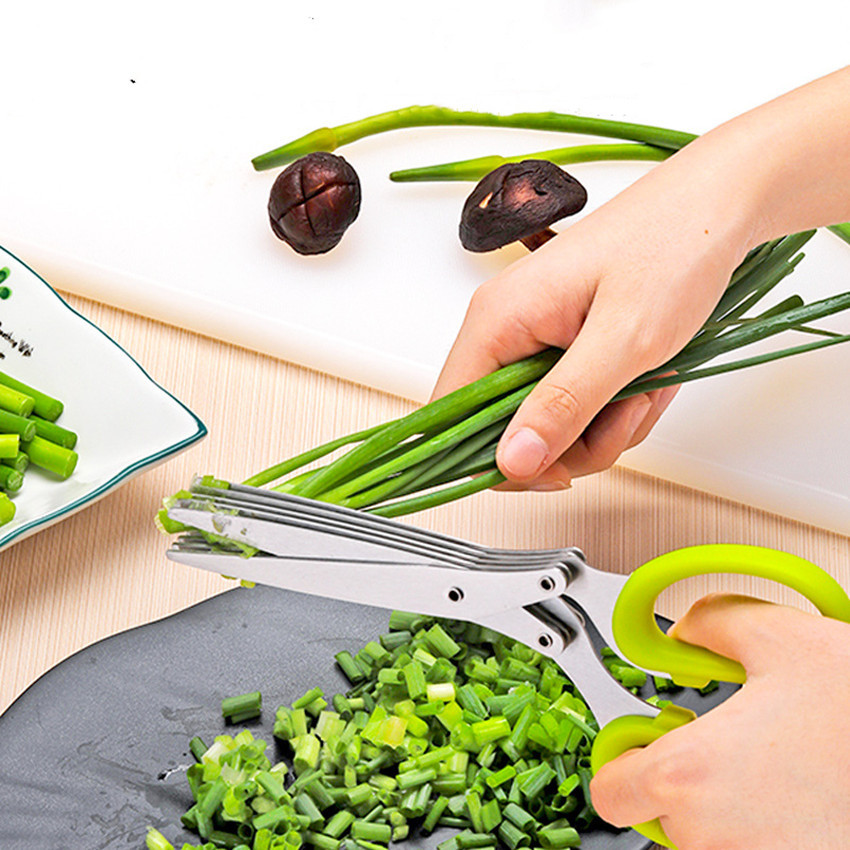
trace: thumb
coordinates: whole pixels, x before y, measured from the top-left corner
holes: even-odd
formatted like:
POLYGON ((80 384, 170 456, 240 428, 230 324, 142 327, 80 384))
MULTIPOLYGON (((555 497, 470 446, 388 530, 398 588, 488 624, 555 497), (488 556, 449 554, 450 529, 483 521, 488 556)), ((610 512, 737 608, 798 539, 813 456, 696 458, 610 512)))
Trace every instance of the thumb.
MULTIPOLYGON (((562 455, 580 436, 593 419, 619 390, 643 370, 629 345, 622 340, 629 337, 623 330, 611 327, 611 320, 595 318, 591 310, 581 331, 563 356, 543 378, 520 406, 505 431, 497 451, 497 464, 509 480, 522 483, 535 479, 562 455)), ((626 424, 631 430, 625 441, 636 431, 648 410, 647 404, 628 404, 624 403, 635 420, 626 424)))
POLYGON ((719 654, 738 661, 743 665, 750 677, 776 665, 778 659, 788 658, 799 644, 798 633, 809 630, 814 616, 796 608, 775 604, 744 595, 719 593, 706 596, 694 603, 684 616, 669 629, 668 635, 682 641, 705 647, 719 654))

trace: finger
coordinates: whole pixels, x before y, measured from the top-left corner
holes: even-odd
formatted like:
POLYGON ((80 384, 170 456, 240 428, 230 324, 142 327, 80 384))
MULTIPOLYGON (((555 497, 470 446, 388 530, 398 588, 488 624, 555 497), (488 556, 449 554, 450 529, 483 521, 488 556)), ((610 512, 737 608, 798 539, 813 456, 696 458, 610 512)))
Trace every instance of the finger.
POLYGON ((674 385, 648 393, 652 403, 652 408, 636 430, 629 443, 628 448, 631 448, 641 443, 648 435, 675 397, 682 385, 674 385))
MULTIPOLYGON (((732 594, 710 594, 694 603, 684 616, 675 623, 668 632, 671 637, 707 648, 719 654, 738 661, 743 665, 749 675, 757 675, 787 655, 797 644, 794 633, 799 618, 809 618, 813 616, 797 609, 742 595, 732 594)), ((808 620, 803 623, 803 630, 808 626, 808 620)))
POLYGON ((594 276, 582 269, 581 258, 565 253, 564 233, 537 251, 511 264, 496 277, 478 287, 471 300, 461 327, 435 385, 432 401, 493 371, 551 346, 565 348, 574 340, 581 326, 591 299, 590 282, 594 276), (570 281, 563 281, 563 268, 570 268, 570 281), (558 280, 557 292, 545 284, 558 280))
POLYGON ((572 478, 599 472, 612 466, 620 455, 630 446, 636 431, 642 427, 645 420, 652 412, 652 401, 646 394, 642 394, 610 404, 603 408, 581 437, 560 457, 559 463, 567 469, 572 478))
POLYGON ((627 329, 602 311, 595 314, 591 310, 581 331, 564 355, 534 389, 515 414, 500 442, 497 452, 497 464, 506 477, 518 483, 526 483, 535 479, 574 443, 597 414, 623 386, 643 370, 641 356, 632 353, 627 329))
POLYGON ((639 444, 649 433, 672 400, 678 387, 670 387, 647 394, 642 394, 607 405, 597 416, 584 433, 559 459, 560 464, 568 471, 571 478, 587 475, 602 471, 612 466, 623 452, 639 444))
POLYGON ((560 461, 556 461, 540 476, 533 481, 526 484, 519 484, 509 480, 497 485, 494 489, 505 491, 537 491, 542 492, 561 491, 572 488, 571 473, 560 461))
POLYGON ((554 462, 539 476, 527 483, 518 483, 509 480, 493 488, 502 491, 555 491, 569 489, 574 478, 604 470, 612 466, 622 452, 636 445, 643 440, 658 420, 678 390, 679 386, 673 386, 611 404, 604 408, 585 432, 558 460, 554 462))
POLYGON ((648 770, 655 761, 652 747, 628 751, 600 768, 591 781, 590 788, 593 807, 604 820, 618 827, 624 827, 652 820, 662 814, 659 802, 647 784, 648 770))
POLYGON ((611 404, 604 408, 585 432, 562 456, 531 482, 520 484, 509 480, 493 489, 505 491, 553 491, 569 489, 574 478, 604 470, 611 466, 623 451, 636 445, 648 434, 675 395, 679 387, 673 386, 611 404), (641 417, 646 405, 648 399, 648 411, 641 417), (635 422, 639 423, 633 433, 635 422))

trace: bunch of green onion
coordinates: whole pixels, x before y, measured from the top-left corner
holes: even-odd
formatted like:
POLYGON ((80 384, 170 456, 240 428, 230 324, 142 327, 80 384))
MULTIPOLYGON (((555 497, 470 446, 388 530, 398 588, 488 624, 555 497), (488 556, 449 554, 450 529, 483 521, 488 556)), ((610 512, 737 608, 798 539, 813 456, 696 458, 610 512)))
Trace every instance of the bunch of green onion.
MULTIPOLYGON (((265 743, 245 729, 234 736, 220 735, 209 748, 197 736, 189 744, 198 761, 186 774, 194 802, 181 821, 202 837, 204 850, 227 847, 243 850, 299 850, 304 844, 323 850, 386 850, 387 844, 444 827, 456 832, 437 846, 442 850, 515 850, 532 846, 552 850, 580 845, 581 832, 599 825, 589 797, 589 750, 598 729, 589 709, 556 663, 526 646, 481 626, 393 611, 388 631, 356 652, 340 651, 334 659, 351 684, 349 692, 328 698, 316 687, 276 712, 274 735, 290 749, 292 767, 268 760, 265 743)), ((644 686, 648 676, 607 651, 603 660, 617 679, 634 691, 644 686)), ((224 716, 254 717, 260 712, 259 692, 223 700, 224 716)), ((161 833, 151 828, 147 840, 148 850, 174 850, 161 833)), ((671 689, 670 681, 657 679, 655 692, 671 689)))
MULTIPOLYGON (((437 506, 505 481, 495 464, 495 449, 512 414, 563 352, 551 348, 506 367, 394 421, 346 435, 277 464, 243 482, 387 516, 397 516, 437 506), (341 449, 348 449, 326 465, 315 467, 315 463, 341 449)), ((799 251, 815 231, 781 237, 753 249, 735 271, 716 309, 683 350, 656 369, 637 377, 611 400, 746 368, 845 342, 850 336, 813 327, 811 323, 850 307, 850 291, 807 304, 796 294, 767 309, 758 306, 782 279, 792 272, 804 255, 799 251), (713 362, 742 348, 790 330, 810 337, 807 342, 752 356, 713 362)), ((507 116, 415 106, 331 128, 322 128, 254 159, 256 169, 272 168, 316 150, 330 150, 370 134, 405 127, 456 124, 518 127, 600 135, 631 140, 627 143, 572 146, 513 158, 518 160, 532 156, 562 163, 603 159, 664 159, 696 137, 692 134, 645 125, 556 113, 521 113, 507 116)), ((394 179, 476 179, 507 159, 500 157, 481 158, 392 174, 394 179)), ((850 224, 829 228, 850 243, 850 224)), ((167 531, 182 531, 161 512, 160 523, 167 531)))
POLYGON ((76 433, 56 423, 64 408, 62 402, 0 371, 0 526, 12 520, 17 508, 9 496, 21 490, 25 472, 31 464, 39 467, 62 480, 68 478, 76 467, 78 456, 74 450, 77 440, 76 433))
MULTIPOLYGON (((325 501, 386 516, 397 516, 433 507, 496 485, 505 480, 495 465, 495 448, 512 414, 561 355, 561 350, 549 349, 497 371, 399 419, 341 437, 275 465, 247 479, 243 483, 325 501), (316 462, 344 448, 348 449, 326 465, 315 466, 316 462)), ((670 385, 694 381, 848 341, 850 336, 813 327, 811 323, 850 307, 850 292, 806 304, 795 294, 766 310, 756 311, 757 304, 803 259, 799 249, 812 237, 813 231, 776 239, 752 251, 735 272, 723 297, 701 329, 677 355, 629 383, 612 400, 617 400, 670 385), (710 365, 710 361, 788 330, 810 337, 810 342, 710 365)), ((167 530, 183 530, 170 524, 162 514, 161 521, 167 530)))

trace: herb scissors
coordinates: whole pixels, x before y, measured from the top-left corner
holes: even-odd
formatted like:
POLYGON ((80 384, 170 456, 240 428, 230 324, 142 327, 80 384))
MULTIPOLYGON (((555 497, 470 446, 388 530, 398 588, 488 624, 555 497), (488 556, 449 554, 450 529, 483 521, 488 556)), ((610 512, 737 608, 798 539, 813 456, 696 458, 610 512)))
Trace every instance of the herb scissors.
MULTIPOLYGON (((712 679, 743 684, 746 675, 740 664, 701 647, 677 641, 661 632, 655 617, 655 601, 663 589, 684 578, 709 573, 740 573, 774 580, 801 592, 826 616, 850 622, 850 598, 833 578, 810 562, 789 554, 754 546, 716 544, 679 549, 649 561, 627 577, 590 567, 583 553, 575 548, 518 551, 494 549, 365 513, 283 493, 205 478, 196 478, 188 495, 171 503, 167 516, 187 529, 167 553, 171 560, 248 581, 352 602, 478 623, 527 644, 555 661, 571 679, 601 727, 592 747, 592 772, 630 748, 644 746, 696 717, 693 711, 671 704, 658 708, 621 686, 607 670, 591 637, 595 630, 616 653, 651 674, 669 675, 678 686, 702 687, 712 679)), ((657 819, 633 827, 661 845, 672 846, 657 819)))

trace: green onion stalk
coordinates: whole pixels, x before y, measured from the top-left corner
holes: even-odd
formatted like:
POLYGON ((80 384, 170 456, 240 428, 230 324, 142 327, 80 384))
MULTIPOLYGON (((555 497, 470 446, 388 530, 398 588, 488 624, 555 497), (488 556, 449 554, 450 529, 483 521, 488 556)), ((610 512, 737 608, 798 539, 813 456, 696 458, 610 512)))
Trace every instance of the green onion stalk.
POLYGON ((517 113, 506 115, 475 111, 461 111, 432 105, 428 106, 412 106, 379 114, 331 128, 320 128, 252 159, 253 167, 259 172, 284 165, 310 153, 318 151, 330 151, 368 136, 398 129, 428 126, 451 126, 455 125, 514 128, 565 132, 629 140, 670 151, 678 150, 697 136, 692 134, 654 126, 557 112, 517 113))
POLYGON ((477 181, 500 166, 511 163, 518 163, 528 160, 544 160, 559 165, 601 161, 661 161, 672 155, 676 150, 647 144, 631 143, 575 145, 511 156, 491 155, 436 165, 394 171, 390 173, 390 179, 395 182, 447 181, 477 181))

